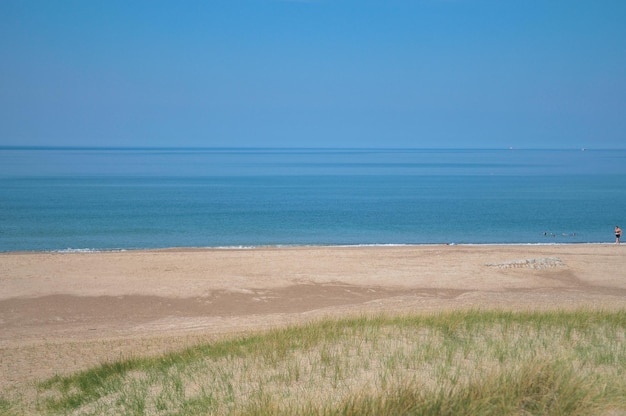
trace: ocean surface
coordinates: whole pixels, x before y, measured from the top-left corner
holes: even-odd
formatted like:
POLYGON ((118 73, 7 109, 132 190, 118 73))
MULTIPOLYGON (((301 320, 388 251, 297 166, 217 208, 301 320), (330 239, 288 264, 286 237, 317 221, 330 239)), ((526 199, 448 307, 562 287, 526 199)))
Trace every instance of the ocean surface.
POLYGON ((235 247, 305 245, 478 244, 528 243, 533 244, 614 242, 614 225, 626 225, 626 150, 594 150, 342 149, 291 149, 81 148, 0 148, 0 251, 110 250, 179 247, 235 247))

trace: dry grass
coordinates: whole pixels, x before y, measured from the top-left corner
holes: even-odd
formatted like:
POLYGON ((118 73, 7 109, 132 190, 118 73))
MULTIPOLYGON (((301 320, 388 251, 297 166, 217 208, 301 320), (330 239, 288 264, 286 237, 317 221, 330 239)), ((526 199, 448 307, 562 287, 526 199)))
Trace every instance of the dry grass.
POLYGON ((150 415, 238 414, 242 415, 293 414, 352 415, 501 414, 596 414, 615 409, 626 410, 626 312, 602 312, 592 311, 524 313, 466 311, 414 316, 393 316, 323 321, 195 347, 156 358, 135 358, 108 364, 66 377, 56 377, 39 384, 35 400, 24 401, 17 393, 0 400, 0 411, 7 414, 150 415))

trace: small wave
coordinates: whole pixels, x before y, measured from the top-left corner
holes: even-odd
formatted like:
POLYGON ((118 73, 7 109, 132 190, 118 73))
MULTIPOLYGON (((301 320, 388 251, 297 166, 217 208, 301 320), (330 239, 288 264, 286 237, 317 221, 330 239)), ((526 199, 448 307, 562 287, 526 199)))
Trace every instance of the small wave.
POLYGON ((210 247, 212 246, 202 247, 205 249, 227 250, 250 250, 258 248, 263 246, 250 246, 240 245, 238 246, 224 246, 210 247))
POLYGON ((123 252, 128 250, 122 249, 105 249, 83 248, 65 248, 67 249, 52 250, 49 252, 60 253, 91 253, 112 252, 123 252))

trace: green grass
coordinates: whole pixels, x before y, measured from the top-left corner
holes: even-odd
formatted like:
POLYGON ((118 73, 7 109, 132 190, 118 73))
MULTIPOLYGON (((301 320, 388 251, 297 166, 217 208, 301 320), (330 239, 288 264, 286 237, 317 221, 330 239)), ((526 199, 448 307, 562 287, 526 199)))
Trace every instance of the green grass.
POLYGON ((477 415, 584 415, 626 410, 626 311, 612 312, 589 311, 528 313, 465 311, 430 315, 365 317, 339 320, 328 320, 195 347, 156 358, 135 358, 107 364, 71 375, 54 377, 39 384, 36 399, 30 402, 0 400, 0 409, 16 413, 95 415, 190 415, 200 414, 231 415, 477 415))
POLYGON ((11 401, 6 399, 2 397, 0 397, 0 415, 4 415, 9 416, 16 414, 14 409, 14 405, 11 401))

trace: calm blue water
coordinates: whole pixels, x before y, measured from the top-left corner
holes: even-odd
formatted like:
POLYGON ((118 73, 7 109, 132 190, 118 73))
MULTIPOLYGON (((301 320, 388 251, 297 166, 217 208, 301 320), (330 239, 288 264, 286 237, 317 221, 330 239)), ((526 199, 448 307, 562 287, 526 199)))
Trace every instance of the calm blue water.
POLYGON ((322 149, 60 149, 0 148, 0 251, 88 249, 97 250, 178 247, 293 245, 467 243, 557 243, 612 242, 615 224, 626 226, 626 150, 422 150, 322 149))

